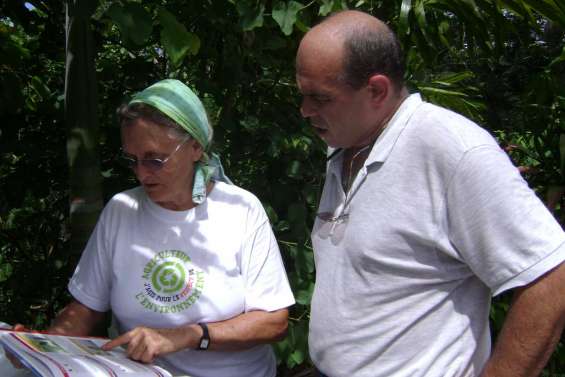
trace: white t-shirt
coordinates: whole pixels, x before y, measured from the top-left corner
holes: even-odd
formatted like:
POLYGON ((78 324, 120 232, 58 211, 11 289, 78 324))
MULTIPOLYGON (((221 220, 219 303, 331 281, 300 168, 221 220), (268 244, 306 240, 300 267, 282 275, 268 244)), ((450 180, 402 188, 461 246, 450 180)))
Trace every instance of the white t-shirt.
MULTIPOLYGON (((294 303, 278 247, 265 213, 258 199, 250 193, 238 187, 217 182, 205 202, 188 211, 170 211, 152 202, 140 187, 115 195, 105 208, 69 284, 69 290, 76 299, 91 309, 103 312, 112 309, 121 334, 140 325, 159 328, 169 328, 193 323, 222 321, 252 310, 272 311, 288 307, 294 303)), ((160 358, 163 365, 194 377, 274 376, 276 372, 275 358, 270 345, 261 345, 244 351, 228 352, 184 350, 160 358)))
POLYGON ((565 235, 557 222, 527 185, 504 152, 487 132, 458 114, 421 101, 420 96, 416 94, 407 98, 376 142, 369 156, 354 181, 347 200, 341 185, 342 153, 330 160, 319 211, 325 219, 341 216, 338 221, 316 220, 312 234, 316 268, 316 283, 312 301, 309 342, 311 358, 321 371, 332 377, 458 377, 479 375, 490 353, 489 312, 491 295, 529 283, 565 260, 565 235))

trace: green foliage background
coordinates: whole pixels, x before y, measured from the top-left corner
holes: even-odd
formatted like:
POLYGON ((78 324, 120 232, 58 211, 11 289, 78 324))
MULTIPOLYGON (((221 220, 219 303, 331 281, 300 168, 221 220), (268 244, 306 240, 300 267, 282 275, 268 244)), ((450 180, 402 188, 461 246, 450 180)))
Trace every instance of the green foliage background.
MULTIPOLYGON (((294 81, 294 55, 300 38, 317 20, 333 11, 358 8, 385 20, 398 33, 406 53, 408 66, 407 82, 413 91, 419 91, 428 100, 463 113, 494 133, 534 188, 562 223, 564 214, 561 207, 564 182, 565 36, 565 5, 559 0, 402 0, 377 1, 315 0, 310 2, 249 0, 200 0, 188 2, 171 0, 119 1, 100 1, 92 18, 99 96, 100 150, 104 198, 135 184, 133 177, 114 164, 120 145, 114 110, 130 94, 164 77, 174 77, 190 84, 203 99, 215 128, 215 149, 222 157, 228 175, 239 185, 255 193, 262 200, 276 232, 297 301, 292 311, 288 338, 277 345, 281 375, 306 375, 309 371, 307 340, 308 311, 314 278, 314 264, 309 235, 323 177, 325 148, 298 113, 300 99, 294 81)), ((0 1, 0 321, 22 322, 43 328, 67 300, 66 283, 79 256, 69 253, 69 181, 66 152, 67 130, 64 119, 65 3, 38 0, 20 1, 0 1)), ((495 299, 491 317, 495 334, 499 330, 508 304, 507 294, 495 299)), ((544 374, 551 375, 565 371, 565 351, 561 342, 544 374)))

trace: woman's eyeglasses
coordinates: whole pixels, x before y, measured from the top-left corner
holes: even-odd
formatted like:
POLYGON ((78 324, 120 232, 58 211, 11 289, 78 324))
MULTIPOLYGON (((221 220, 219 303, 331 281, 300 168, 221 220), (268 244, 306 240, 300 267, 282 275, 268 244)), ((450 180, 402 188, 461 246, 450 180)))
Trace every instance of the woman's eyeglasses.
POLYGON ((135 157, 126 154, 122 152, 121 156, 119 157, 120 163, 126 167, 133 169, 137 168, 139 164, 150 171, 157 171, 161 169, 170 159, 190 138, 187 138, 180 143, 176 147, 166 158, 162 159, 158 158, 142 159, 138 159, 135 157))

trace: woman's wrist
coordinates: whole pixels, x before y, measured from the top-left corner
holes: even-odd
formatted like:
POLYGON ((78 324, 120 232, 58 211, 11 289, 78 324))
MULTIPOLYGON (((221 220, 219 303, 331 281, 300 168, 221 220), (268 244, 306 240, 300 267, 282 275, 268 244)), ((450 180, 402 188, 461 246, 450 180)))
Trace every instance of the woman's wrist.
POLYGON ((184 343, 182 348, 192 349, 193 350, 199 348, 200 340, 203 334, 202 328, 197 324, 191 324, 186 326, 183 332, 185 334, 184 339, 184 343))
POLYGON ((210 336, 208 327, 206 323, 198 323, 198 325, 201 329, 202 331, 202 335, 199 340, 198 343, 197 350, 206 350, 209 348, 210 342, 210 336))

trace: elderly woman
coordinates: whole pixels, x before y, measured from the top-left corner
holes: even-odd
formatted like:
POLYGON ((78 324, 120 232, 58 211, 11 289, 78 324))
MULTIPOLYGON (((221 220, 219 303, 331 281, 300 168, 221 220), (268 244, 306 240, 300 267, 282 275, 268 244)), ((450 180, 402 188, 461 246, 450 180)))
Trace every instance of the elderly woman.
POLYGON ((284 337, 287 327, 288 307, 294 303, 277 244, 262 206, 254 195, 233 185, 222 182, 225 178, 218 160, 207 151, 212 135, 203 105, 189 88, 178 80, 163 80, 136 94, 130 102, 119 110, 123 148, 123 159, 132 169, 140 183, 139 187, 115 195, 105 208, 69 284, 69 289, 75 300, 55 319, 50 331, 70 335, 88 335, 103 319, 106 311, 111 310, 121 335, 105 345, 107 350, 124 344, 130 358, 151 363, 156 357, 165 368, 194 377, 276 376, 275 358, 269 344, 284 337))

